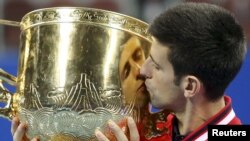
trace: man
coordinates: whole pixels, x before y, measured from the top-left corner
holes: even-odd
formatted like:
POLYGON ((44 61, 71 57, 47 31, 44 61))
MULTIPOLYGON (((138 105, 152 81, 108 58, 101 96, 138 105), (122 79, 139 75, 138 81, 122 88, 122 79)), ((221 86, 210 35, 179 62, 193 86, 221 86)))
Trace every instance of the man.
MULTIPOLYGON (((213 5, 205 4, 185 3, 169 9, 154 20, 148 31, 153 35, 152 47, 149 56, 141 68, 141 75, 146 77, 145 83, 150 94, 151 104, 156 108, 168 110, 175 114, 169 114, 166 119, 169 132, 161 136, 151 138, 150 140, 181 140, 185 141, 202 140, 207 140, 207 124, 241 124, 240 120, 236 117, 231 105, 231 100, 228 96, 224 96, 224 91, 239 71, 242 64, 246 49, 243 31, 239 25, 231 15, 225 10, 213 5)), ((119 139, 124 137, 115 125, 111 123, 113 131, 119 139)), ((139 139, 134 133, 136 133, 132 127, 131 140, 139 139)), ((98 130, 97 132, 98 138, 105 138, 98 130)), ((129 119, 128 126, 133 121, 129 119)))
MULTIPOLYGON (((164 12, 156 18, 148 30, 152 34, 153 40, 150 55, 144 63, 141 69, 141 75, 145 77, 145 84, 150 95, 151 104, 154 108, 163 109, 172 112, 166 118, 166 123, 163 125, 169 130, 160 136, 154 136, 150 138, 144 138, 142 134, 137 130, 136 125, 133 119, 129 117, 127 120, 130 134, 130 140, 134 141, 141 140, 162 141, 160 140, 187 141, 196 140, 200 141, 207 140, 207 125, 212 124, 216 125, 221 124, 227 125, 232 124, 241 124, 241 121, 236 116, 232 108, 230 97, 226 96, 224 92, 227 87, 237 74, 241 67, 246 51, 246 45, 244 35, 240 26, 229 12, 217 6, 203 3, 184 3, 171 8, 164 12)), ((126 136, 123 132, 113 121, 109 121, 110 130, 114 133, 118 141, 128 140, 126 136)), ((22 138, 24 131, 20 130, 23 124, 18 127, 17 122, 13 122, 13 130, 15 141, 22 138)), ((98 140, 108 140, 108 138, 97 129, 96 134, 98 140)))

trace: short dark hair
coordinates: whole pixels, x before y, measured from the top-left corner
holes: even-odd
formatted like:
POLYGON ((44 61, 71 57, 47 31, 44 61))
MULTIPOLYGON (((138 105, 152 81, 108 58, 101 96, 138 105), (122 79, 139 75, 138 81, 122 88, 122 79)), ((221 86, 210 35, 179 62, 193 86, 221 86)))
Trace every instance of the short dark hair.
POLYGON ((223 8, 212 4, 187 2, 168 9, 157 17, 150 26, 148 31, 153 36, 161 43, 166 45, 170 50, 168 57, 169 61, 172 63, 176 78, 176 85, 184 75, 193 75, 203 82, 206 88, 207 96, 210 100, 215 100, 224 95, 224 91, 237 74, 241 67, 246 51, 246 43, 244 34, 242 28, 232 14, 223 8))

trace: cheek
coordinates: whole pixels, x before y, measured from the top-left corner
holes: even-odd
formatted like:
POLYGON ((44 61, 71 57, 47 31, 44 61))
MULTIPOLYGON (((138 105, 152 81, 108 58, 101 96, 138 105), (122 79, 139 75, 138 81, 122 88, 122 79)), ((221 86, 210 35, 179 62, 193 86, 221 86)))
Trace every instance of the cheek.
POLYGON ((159 73, 159 74, 154 76, 155 80, 154 78, 155 82, 157 88, 158 86, 158 90, 164 91, 165 89, 166 91, 171 84, 172 86, 171 81, 168 77, 163 75, 164 74, 159 73))
POLYGON ((157 75, 159 76, 155 76, 154 83, 154 89, 156 93, 157 93, 159 98, 168 97, 170 96, 171 98, 171 96, 175 91, 176 86, 174 85, 173 80, 169 77, 162 75, 157 75))
POLYGON ((180 96, 181 96, 180 90, 174 86, 170 84, 166 86, 163 85, 159 86, 157 90, 156 89, 154 95, 152 95, 152 98, 155 106, 158 106, 160 108, 164 108, 171 109, 171 110, 179 105, 182 101, 180 96))
POLYGON ((126 99, 133 99, 134 95, 135 96, 137 92, 137 90, 142 83, 144 82, 140 81, 137 81, 131 74, 126 78, 128 79, 125 79, 122 83, 123 94, 124 94, 126 99))

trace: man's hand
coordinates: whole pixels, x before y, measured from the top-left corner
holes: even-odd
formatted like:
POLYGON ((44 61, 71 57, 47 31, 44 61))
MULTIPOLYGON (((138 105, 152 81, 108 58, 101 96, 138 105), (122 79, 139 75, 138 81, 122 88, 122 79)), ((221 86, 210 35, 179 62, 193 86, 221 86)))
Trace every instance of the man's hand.
MULTIPOLYGON (((12 123, 11 132, 13 137, 13 141, 28 141, 30 140, 26 137, 25 133, 26 134, 27 127, 24 123, 20 123, 19 118, 15 117, 14 117, 12 121, 12 123)), ((39 139, 38 138, 34 138, 30 141, 39 141, 39 139)))
MULTIPOLYGON (((124 132, 123 131, 117 124, 110 120, 108 123, 108 125, 111 131, 115 136, 117 140, 118 141, 128 141, 128 139, 124 132)), ((129 140, 132 141, 139 141, 139 135, 137 127, 135 121, 132 119, 134 118, 128 117, 127 120, 129 130, 130 138, 129 140)), ((97 136, 98 141, 109 141, 109 140, 102 132, 97 129, 95 132, 96 138, 97 136)))

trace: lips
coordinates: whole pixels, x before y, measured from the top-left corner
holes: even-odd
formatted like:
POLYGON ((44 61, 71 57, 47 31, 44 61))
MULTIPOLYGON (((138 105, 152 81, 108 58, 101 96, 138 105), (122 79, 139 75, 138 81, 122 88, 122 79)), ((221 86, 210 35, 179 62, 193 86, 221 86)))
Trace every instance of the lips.
POLYGON ((144 94, 148 94, 148 93, 145 83, 142 83, 138 89, 137 90, 137 94, 139 92, 144 94))
POLYGON ((137 105, 136 103, 137 106, 142 108, 142 107, 146 108, 144 107, 147 106, 150 100, 150 97, 148 92, 144 83, 143 82, 137 90, 136 95, 136 101, 137 105))
POLYGON ((145 99, 150 99, 150 96, 146 86, 145 83, 142 83, 138 89, 137 90, 137 94, 144 96, 142 97, 148 97, 145 99))

